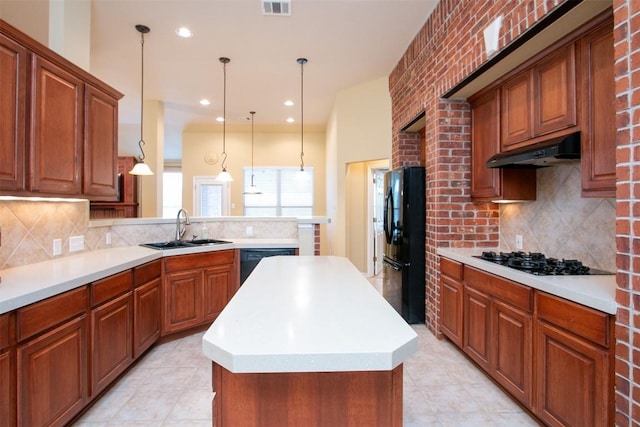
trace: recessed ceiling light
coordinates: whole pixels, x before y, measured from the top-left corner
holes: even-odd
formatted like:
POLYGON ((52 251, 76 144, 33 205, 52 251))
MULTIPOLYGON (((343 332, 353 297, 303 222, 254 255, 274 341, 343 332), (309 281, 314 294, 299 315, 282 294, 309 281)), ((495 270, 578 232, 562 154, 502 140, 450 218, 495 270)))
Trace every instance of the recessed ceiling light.
POLYGON ((218 122, 224 122, 224 118, 220 116, 221 117, 217 117, 216 120, 218 122))
POLYGON ((290 117, 285 120, 289 123, 294 123, 295 121, 295 119, 291 117, 290 117))
POLYGON ((194 35, 193 34, 190 29, 189 29, 186 27, 181 27, 177 29, 176 28, 176 33, 179 37, 186 38, 190 38, 194 35))
POLYGON ((294 102, 290 100, 288 100, 284 102, 284 105, 287 106, 293 106, 294 104, 294 102))
POLYGON ((207 99, 202 99, 198 102, 203 106, 207 106, 210 105, 210 101, 207 99))

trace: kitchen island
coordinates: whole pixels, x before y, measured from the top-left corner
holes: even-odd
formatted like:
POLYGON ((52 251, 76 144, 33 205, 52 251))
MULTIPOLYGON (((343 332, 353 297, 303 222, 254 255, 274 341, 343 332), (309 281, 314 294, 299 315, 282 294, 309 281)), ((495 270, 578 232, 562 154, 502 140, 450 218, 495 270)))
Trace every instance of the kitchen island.
POLYGON ((347 259, 338 257, 302 257, 273 257, 262 260, 203 337, 203 353, 213 361, 214 421, 215 426, 294 425, 370 425, 402 426, 402 364, 418 349, 417 335, 347 259))

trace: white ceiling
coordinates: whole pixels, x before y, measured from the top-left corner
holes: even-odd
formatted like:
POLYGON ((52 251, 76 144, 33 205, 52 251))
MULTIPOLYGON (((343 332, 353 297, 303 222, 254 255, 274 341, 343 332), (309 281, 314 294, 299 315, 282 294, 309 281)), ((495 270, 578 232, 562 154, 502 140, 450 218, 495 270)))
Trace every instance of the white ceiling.
MULTIPOLYGON (((145 36, 145 99, 162 100, 165 106, 165 143, 179 142, 179 136, 185 126, 214 125, 216 116, 222 116, 223 69, 218 57, 225 56, 232 60, 227 66, 227 126, 247 122, 249 111, 255 110, 255 126, 270 124, 285 125, 286 117, 294 117, 298 122, 291 125, 299 130, 300 66, 295 59, 305 57, 309 61, 304 67, 304 125, 326 125, 337 92, 368 81, 388 76, 439 0, 292 0, 291 16, 263 16, 260 0, 94 0, 92 4, 91 49, 91 72, 126 95, 120 103, 120 123, 138 124, 140 112, 140 35, 134 28, 136 24, 148 25, 152 31, 145 36), (192 39, 180 39, 174 32, 180 26, 187 26, 195 33, 192 39), (204 97, 211 100, 210 107, 200 107, 199 100, 204 97), (293 108, 282 104, 288 98, 297 103, 293 108)), ((164 157, 175 157, 167 146, 164 157)))

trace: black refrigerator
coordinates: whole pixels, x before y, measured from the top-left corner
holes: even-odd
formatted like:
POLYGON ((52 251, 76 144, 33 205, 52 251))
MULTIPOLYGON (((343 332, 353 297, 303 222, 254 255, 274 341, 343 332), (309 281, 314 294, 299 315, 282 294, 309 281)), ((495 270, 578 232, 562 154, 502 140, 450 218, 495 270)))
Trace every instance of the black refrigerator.
POLYGON ((384 221, 385 245, 383 265, 383 295, 408 323, 424 323, 425 318, 425 167, 403 167, 387 172, 384 177, 385 196, 384 205, 384 221))

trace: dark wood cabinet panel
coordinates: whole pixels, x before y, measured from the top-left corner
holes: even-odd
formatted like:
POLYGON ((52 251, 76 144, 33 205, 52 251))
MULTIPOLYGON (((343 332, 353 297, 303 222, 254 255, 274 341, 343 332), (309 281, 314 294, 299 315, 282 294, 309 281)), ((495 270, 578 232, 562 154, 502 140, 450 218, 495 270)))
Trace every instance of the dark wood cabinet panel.
POLYGON ((117 170, 118 200, 113 202, 93 201, 90 204, 90 219, 115 218, 129 218, 138 217, 138 177, 128 173, 134 166, 136 162, 135 157, 118 157, 117 162, 117 170))
POLYGON ((132 317, 132 309, 131 292, 127 293, 92 310, 91 315, 91 396, 95 396, 120 375, 133 362, 132 317))
POLYGON ((507 150, 512 145, 533 137, 533 75, 531 71, 527 71, 516 76, 507 82, 500 88, 501 94, 501 132, 502 136, 501 143, 501 150, 507 150))
POLYGON ((610 381, 609 370, 609 355, 607 351, 578 338, 541 320, 536 326, 536 338, 537 354, 536 358, 537 398, 536 414, 550 426, 609 426, 610 405, 613 386, 610 381))
POLYGON ((440 279, 440 327, 442 332, 453 342, 459 346, 463 346, 463 285, 444 275, 440 279))
POLYGON ((491 316, 490 299, 484 294, 467 287, 464 288, 464 343, 463 350, 485 370, 490 371, 490 350, 493 343, 491 341, 491 316))
POLYGON ((87 84, 85 88, 84 133, 83 194, 94 200, 116 201, 118 187, 117 174, 117 144, 113 144, 118 138, 118 101, 111 96, 87 84))
POLYGON ((26 132, 26 82, 27 52, 25 48, 14 41, 0 34, 0 88, 0 117, 2 117, 2 125, 0 129, 0 191, 25 191, 25 154, 26 132))
POLYGON ((583 106, 582 113, 582 191, 582 197, 615 197, 616 187, 616 126, 613 25, 612 20, 608 19, 604 24, 581 40, 581 61, 583 106))
POLYGON ((139 286, 134 289, 134 327, 133 331, 134 353, 134 358, 137 358, 154 343, 159 339, 161 330, 161 278, 156 278, 139 286))
POLYGON ((17 348, 18 394, 17 399, 18 409, 18 425, 38 427, 43 426, 63 426, 86 405, 88 397, 87 370, 87 316, 82 315, 45 334, 31 340, 17 348))
POLYGON ((81 195, 80 175, 82 156, 82 135, 84 86, 81 79, 43 58, 33 54, 30 121, 29 160, 30 191, 66 195, 81 195))
POLYGON ((492 342, 494 347, 493 366, 494 378, 516 398, 526 405, 531 404, 533 366, 532 365, 532 316, 524 311, 515 308, 500 301, 493 301, 493 331, 492 342))
POLYGON ((163 294, 164 306, 164 319, 162 333, 164 335, 193 327, 198 325, 202 318, 202 283, 203 279, 201 270, 197 269, 180 272, 166 274, 163 294))
POLYGON ((229 284, 233 283, 232 276, 233 274, 232 265, 227 265, 211 268, 204 270, 203 295, 203 320, 212 321, 219 315, 230 299, 229 291, 229 284))
POLYGON ((532 70, 533 74, 534 90, 533 103, 535 107, 534 114, 534 135, 539 136, 577 125, 575 54, 575 43, 571 44, 557 50, 535 65, 532 70))

